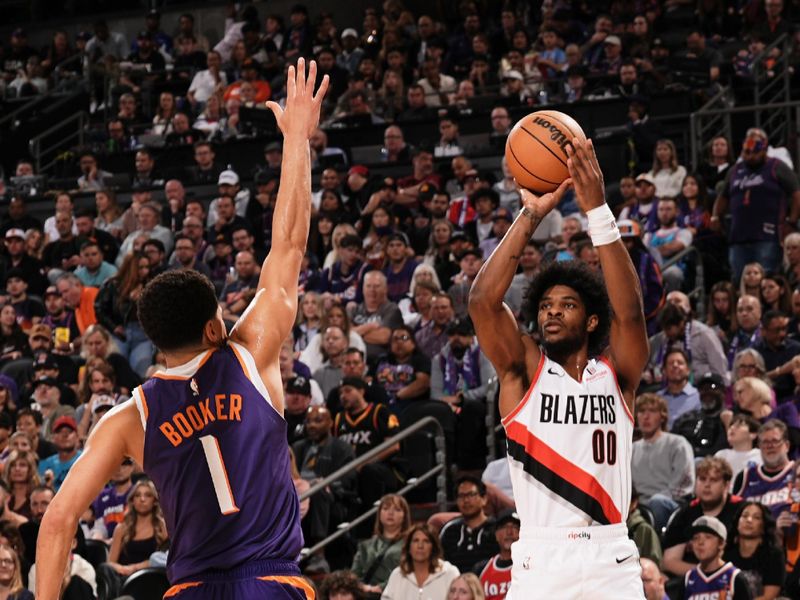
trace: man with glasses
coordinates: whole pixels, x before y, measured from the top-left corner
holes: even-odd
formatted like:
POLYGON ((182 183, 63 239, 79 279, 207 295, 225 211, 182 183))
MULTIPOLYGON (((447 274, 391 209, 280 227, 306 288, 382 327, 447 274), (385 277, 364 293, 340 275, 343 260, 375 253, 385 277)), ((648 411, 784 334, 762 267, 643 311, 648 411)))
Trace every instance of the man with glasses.
POLYGON ((194 157, 195 165, 188 168, 188 173, 189 181, 193 184, 216 184, 223 168, 215 162, 215 153, 210 142, 203 141, 199 141, 194 144, 194 157))
POLYGON ((389 397, 389 405, 394 414, 400 414, 413 403, 427 399, 430 388, 431 361, 417 349, 412 329, 405 325, 400 325, 392 329, 389 338, 389 352, 378 361, 374 371, 376 381, 383 386, 389 397))
MULTIPOLYGON (((761 324, 761 339, 752 347, 763 356, 766 369, 768 372, 778 369, 800 353, 800 342, 788 338, 789 316, 782 312, 777 310, 770 310, 764 314, 761 324)), ((773 388, 779 401, 794 394, 795 383, 791 373, 781 374, 775 373, 772 377, 773 388)))
POLYGON ((203 261, 209 245, 204 236, 204 228, 202 219, 196 216, 186 216, 183 221, 182 231, 176 237, 176 242, 175 251, 169 261, 169 266, 180 268, 181 266, 194 268, 200 272, 205 274, 204 270, 196 267, 203 261), (181 259, 177 251, 179 241, 184 241, 183 245, 185 251, 187 245, 185 241, 187 241, 191 244, 194 262, 188 261, 188 258, 181 259))
POLYGON ((758 435, 758 446, 761 452, 763 465, 751 465, 736 477, 733 487, 734 493, 747 500, 755 500, 768 507, 776 518, 791 505, 790 491, 793 487, 795 462, 789 459, 789 449, 788 428, 781 420, 771 419, 760 427, 758 435))
POLYGON ((486 486, 478 477, 466 475, 459 478, 455 483, 456 503, 460 516, 446 523, 440 533, 440 539, 445 559, 455 565, 462 573, 472 571, 476 563, 488 560, 499 552, 499 546, 495 537, 495 521, 487 516, 485 511, 487 504, 486 486))
POLYGON ((696 471, 695 494, 691 502, 686 506, 678 510, 671 519, 664 535, 663 545, 664 549, 663 568, 674 575, 682 576, 697 565, 699 561, 693 553, 690 529, 693 522, 703 516, 714 516, 729 528, 733 525, 733 520, 741 499, 728 493, 732 476, 731 466, 724 460, 714 457, 707 457, 697 464, 696 471))

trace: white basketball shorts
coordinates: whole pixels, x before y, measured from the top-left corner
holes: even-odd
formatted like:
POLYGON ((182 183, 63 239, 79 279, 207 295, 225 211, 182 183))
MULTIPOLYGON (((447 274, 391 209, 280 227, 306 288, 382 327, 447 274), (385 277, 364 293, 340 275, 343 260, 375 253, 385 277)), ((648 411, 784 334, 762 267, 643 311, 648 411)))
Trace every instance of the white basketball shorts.
POLYGON ((524 528, 520 538, 512 547, 512 582, 505 600, 644 600, 638 551, 633 541, 628 538, 626 524, 611 525, 579 528, 524 528))

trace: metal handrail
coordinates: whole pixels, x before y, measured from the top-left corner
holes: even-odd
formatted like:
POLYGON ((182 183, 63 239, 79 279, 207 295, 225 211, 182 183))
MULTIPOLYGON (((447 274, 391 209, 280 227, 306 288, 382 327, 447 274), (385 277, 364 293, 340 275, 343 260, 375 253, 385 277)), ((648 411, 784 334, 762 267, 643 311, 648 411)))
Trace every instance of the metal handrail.
POLYGON ((730 139, 731 127, 730 116, 723 111, 728 105, 727 101, 730 91, 728 87, 724 87, 696 111, 690 114, 690 134, 691 162, 693 169, 697 169, 701 162, 700 155, 705 145, 704 140, 704 134, 711 128, 716 126, 719 120, 723 120, 722 127, 715 127, 714 134, 722 133, 726 138, 730 139), (711 117, 708 123, 702 124, 701 120, 707 117, 711 117))
MULTIPOLYGON (((340 468, 316 483, 308 490, 298 496, 301 502, 306 499, 325 489, 331 484, 351 472, 370 462, 387 449, 422 429, 431 425, 435 426, 436 432, 434 439, 436 448, 435 455, 435 466, 420 476, 410 478, 402 489, 396 492, 400 495, 404 495, 429 479, 436 477, 437 491, 436 497, 439 510, 443 511, 447 509, 446 484, 445 436, 441 424, 433 417, 428 416, 423 418, 380 444, 366 453, 340 468)), ((312 554, 323 548, 377 513, 379 501, 367 511, 350 521, 341 523, 337 526, 337 530, 310 548, 305 548, 300 552, 304 556, 312 554)))
POLYGON ((52 160, 43 165, 42 162, 42 156, 65 144, 70 144, 73 139, 78 138, 78 144, 82 146, 85 140, 86 126, 88 123, 88 114, 81 111, 52 126, 29 140, 29 149, 35 165, 35 172, 40 173, 47 171, 56 161, 52 160), (60 138, 59 141, 43 149, 42 148, 42 142, 45 138, 54 133, 73 123, 77 121, 77 126, 76 131, 60 138))
POLYGON ((695 287, 686 295, 697 298, 696 308, 697 306, 696 314, 705 315, 705 295, 704 270, 701 252, 694 246, 689 246, 668 259, 661 266, 662 271, 676 264, 684 258, 692 254, 696 255, 695 287))

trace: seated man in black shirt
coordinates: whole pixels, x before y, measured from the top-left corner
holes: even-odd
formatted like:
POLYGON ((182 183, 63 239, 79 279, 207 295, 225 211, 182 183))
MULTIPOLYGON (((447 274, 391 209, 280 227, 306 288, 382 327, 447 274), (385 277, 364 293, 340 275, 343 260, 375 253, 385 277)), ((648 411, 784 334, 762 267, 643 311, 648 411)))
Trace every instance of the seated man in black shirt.
POLYGON ((295 376, 288 380, 285 385, 285 411, 284 415, 287 425, 287 437, 289 445, 293 445, 297 441, 305 438, 306 434, 305 429, 305 424, 306 414, 311 403, 311 388, 309 380, 302 376, 295 376))
POLYGON ((486 560, 498 553, 499 547, 495 537, 495 522, 484 513, 487 502, 486 486, 479 478, 467 475, 459 478, 455 485, 457 507, 461 515, 445 524, 440 533, 440 539, 445 559, 452 563, 463 573, 471 570, 480 561, 486 560))
MULTIPOLYGON (((341 369, 343 378, 354 377, 360 378, 365 382, 366 388, 364 394, 366 402, 374 404, 387 404, 388 398, 385 389, 366 373, 367 367, 364 352, 355 347, 351 347, 346 350, 341 369)), ((330 391, 326 399, 326 405, 333 415, 337 415, 341 410, 339 385, 330 391)))

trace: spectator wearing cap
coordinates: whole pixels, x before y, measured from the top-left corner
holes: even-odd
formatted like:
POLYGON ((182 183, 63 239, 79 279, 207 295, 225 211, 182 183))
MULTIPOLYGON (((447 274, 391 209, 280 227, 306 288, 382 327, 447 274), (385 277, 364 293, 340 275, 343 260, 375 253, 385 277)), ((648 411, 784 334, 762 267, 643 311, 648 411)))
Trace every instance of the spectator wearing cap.
POLYGON ((723 379, 720 375, 709 372, 704 375, 696 382, 696 386, 700 402, 700 408, 688 411, 674 420, 671 431, 684 436, 691 444, 696 458, 713 455, 723 448, 727 448, 728 442, 725 424, 720 418, 724 405, 726 387, 723 379))
POLYGON ((150 94, 155 83, 164 79, 166 64, 165 58, 159 51, 151 31, 143 30, 137 34, 136 40, 138 47, 127 56, 127 62, 142 67, 138 69, 123 69, 120 74, 119 83, 120 88, 138 94, 144 91, 145 94, 150 94))
POLYGON ((674 575, 682 576, 698 564, 698 558, 693 550, 691 542, 690 525, 697 519, 705 516, 719 519, 728 530, 735 527, 734 517, 743 500, 738 496, 732 495, 729 490, 732 477, 731 466, 723 459, 715 457, 706 457, 696 465, 696 481, 693 498, 688 504, 677 511, 667 527, 663 541, 664 551, 663 568, 674 575))
MULTIPOLYGON (((678 589, 679 597, 686 598, 704 597, 727 598, 734 600, 749 600, 753 597, 749 577, 733 563, 723 561, 723 554, 726 550, 727 531, 725 525, 718 519, 712 516, 701 516, 691 523, 689 533, 698 564, 686 573, 678 589)), ((775 586, 775 594, 779 592, 779 586, 775 586)), ((770 595, 761 595, 758 597, 774 597, 770 595)), ((781 560, 776 555, 775 560, 781 560)))
POLYGON ((384 131, 384 144, 381 153, 381 160, 384 162, 408 162, 411 157, 411 147, 406 143, 402 129, 396 125, 390 125, 384 131))
POLYGON ((781 257, 780 240, 787 229, 796 230, 800 211, 800 184, 796 175, 787 165, 778 159, 767 157, 768 138, 761 129, 752 129, 747 132, 742 148, 741 159, 730 169, 722 189, 715 201, 711 219, 711 228, 716 231, 721 231, 721 221, 728 212, 731 217, 730 229, 728 233, 729 257, 734 283, 739 280, 746 264, 757 261, 767 272, 779 270, 781 257))
MULTIPOLYGON (((73 465, 82 453, 79 447, 77 424, 73 416, 74 411, 67 411, 56 417, 54 412, 51 416, 52 432, 52 439, 57 449, 57 454, 43 460, 39 464, 39 474, 43 479, 45 483, 51 483, 53 488, 57 492, 73 465)), ((38 388, 48 387, 47 383, 39 382, 38 388)), ((45 424, 49 422, 45 416, 45 424)), ((72 407, 59 407, 70 409, 72 407)))
POLYGON ((287 380, 285 384, 285 417, 287 424, 287 438, 290 446, 299 440, 306 438, 305 425, 306 413, 311 405, 312 399, 312 394, 310 381, 305 377, 300 375, 296 375, 287 380))
POLYGON ((473 248, 466 250, 460 254, 458 258, 460 270, 458 274, 453 277, 452 284, 446 291, 453 301, 455 313, 458 318, 465 318, 467 315, 467 310, 469 291, 475 278, 483 263, 483 253, 478 249, 473 248))
POLYGON ((602 55, 597 63, 592 69, 592 74, 599 76, 614 76, 618 74, 622 61, 622 40, 616 35, 607 35, 603 41, 603 48, 602 55))
POLYGON ((339 258, 331 267, 325 268, 319 278, 316 290, 326 299, 335 300, 345 303, 356 300, 361 297, 361 289, 364 276, 373 269, 370 265, 361 260, 362 239, 356 234, 347 234, 340 239, 337 253, 339 258))
POLYGON ((357 31, 352 28, 346 28, 340 35, 342 50, 336 58, 336 62, 340 67, 345 69, 351 74, 355 73, 361 60, 364 55, 364 51, 359 45, 359 36, 357 31))
POLYGON ((24 273, 19 269, 15 268, 7 271, 5 288, 8 295, 8 301, 13 308, 16 314, 16 320, 23 332, 27 333, 33 325, 41 321, 45 313, 44 308, 40 301, 34 298, 29 297, 27 293, 28 288, 28 284, 24 278, 24 273))
POLYGON ((440 135, 439 141, 434 149, 434 156, 437 158, 449 157, 463 155, 464 151, 459 140, 459 128, 457 120, 453 114, 446 113, 440 117, 438 126, 440 135))
MULTIPOLYGON (((367 215, 375 210, 385 198, 386 194, 382 189, 375 189, 380 184, 376 179, 370 180, 370 170, 364 165, 354 165, 348 170, 343 192, 348 196, 347 208, 349 214, 345 215, 347 222, 355 222, 356 216, 362 215, 363 211, 367 211, 367 215), (381 193, 376 195, 376 191, 381 193)), ((322 200, 320 196, 320 208, 322 208, 322 200)))
POLYGON ((217 183, 219 195, 209 206, 207 220, 207 226, 216 233, 223 231, 230 235, 230 227, 234 225, 247 224, 243 217, 247 214, 247 208, 250 201, 250 194, 249 190, 241 186, 239 175, 230 168, 220 173, 217 183), (231 206, 229 207, 227 201, 220 214, 219 206, 223 198, 229 198, 231 206))
MULTIPOLYGON (((126 512, 128 496, 133 486, 132 481, 132 475, 135 467, 133 459, 126 457, 112 475, 108 485, 102 490, 90 505, 94 519, 94 523, 88 535, 90 539, 101 540, 110 543, 114 530, 123 520, 126 512)), ((106 411, 111 407, 107 406, 108 399, 114 400, 109 396, 105 396, 97 405, 106 411)))
POLYGON ((537 242, 533 240, 529 240, 526 244, 522 252, 520 259, 520 272, 514 275, 510 286, 503 301, 509 306, 518 320, 522 319, 521 311, 525 292, 539 271, 543 256, 541 248, 537 242))
MULTIPOLYGON (((106 374, 96 368, 91 368, 87 376, 93 379, 89 382, 90 388, 96 388, 95 380, 97 377, 96 373, 102 374, 104 381, 103 386, 107 381, 109 389, 107 394, 104 390, 99 393, 93 393, 87 402, 78 407, 76 411, 76 421, 78 425, 79 438, 83 444, 102 417, 117 404, 118 396, 113 391, 113 381, 107 378, 106 374)), ((105 364, 105 368, 109 369, 109 374, 113 376, 113 368, 105 364)), ((118 397, 123 400, 128 398, 121 395, 118 397)))
POLYGON ((28 60, 32 57, 38 57, 37 51, 28 44, 28 39, 27 32, 21 28, 16 28, 11 33, 9 45, 4 53, 3 69, 6 82, 9 82, 14 79, 20 70, 24 70, 28 60))
POLYGON ((171 253, 173 246, 173 234, 168 228, 160 224, 161 216, 161 208, 155 203, 147 202, 140 207, 137 217, 137 221, 138 227, 126 237, 121 246, 116 262, 116 266, 121 266, 124 258, 133 252, 136 241, 141 237, 148 239, 152 238, 157 239, 163 244, 166 252, 171 253))
MULTIPOLYGON (((334 422, 334 435, 352 446, 356 457, 360 457, 389 439, 400 431, 399 421, 386 405, 369 403, 366 398, 367 383, 360 377, 349 376, 342 379, 338 389, 342 411, 336 415, 334 422)), ((386 449, 372 460, 361 467, 358 476, 359 495, 365 506, 370 506, 386 494, 397 491, 404 480, 405 476, 399 462, 391 458, 401 450, 398 442, 386 449)))
POLYGON ((81 264, 80 249, 80 243, 74 232, 74 224, 72 215, 70 211, 60 211, 55 214, 55 225, 59 235, 58 239, 52 241, 45 246, 43 253, 43 260, 45 267, 48 271, 48 277, 52 283, 61 274, 68 271, 73 271, 81 264))
POLYGON ((396 304, 388 299, 387 277, 379 271, 368 271, 363 276, 363 302, 348 308, 348 315, 354 326, 353 330, 363 338, 367 345, 367 356, 370 361, 379 357, 388 348, 393 329, 403 324, 402 315, 396 304))
POLYGON ((49 353, 45 351, 40 351, 33 357, 31 384, 26 386, 23 393, 26 397, 26 403, 30 402, 35 388, 34 383, 41 379, 51 379, 55 381, 59 389, 60 403, 65 406, 75 407, 78 403, 75 391, 68 384, 77 384, 76 370, 73 365, 70 365, 71 359, 65 356, 49 353), (62 375, 61 371, 61 364, 66 364, 66 369, 62 375))
POLYGON ((418 265, 417 261, 412 258, 408 238, 404 233, 400 232, 389 235, 386 250, 387 264, 382 271, 387 278, 388 296, 389 300, 396 303, 406 296, 409 291, 414 272, 418 265))
POLYGON ((42 263, 25 252, 25 234, 23 230, 12 227, 5 232, 5 246, 8 253, 4 260, 7 281, 9 273, 17 273, 19 278, 24 281, 31 293, 39 295, 45 291, 47 279, 42 275, 43 267, 42 263))
POLYGON ((503 600, 511 584, 511 568, 513 563, 511 549, 513 544, 519 540, 521 521, 518 513, 513 509, 506 509, 495 518, 495 539, 498 546, 499 552, 487 560, 477 562, 471 570, 479 575, 480 581, 486 594, 486 598, 492 600, 503 600))
POLYGON ((650 232, 654 231, 658 228, 656 192, 655 181, 650 173, 642 173, 637 176, 635 182, 636 186, 636 190, 635 194, 636 198, 635 202, 630 206, 625 207, 620 211, 619 220, 634 220, 638 221, 642 229, 646 232, 650 232))
POLYGON ((497 208, 492 217, 492 225, 491 234, 478 245, 483 254, 484 260, 487 260, 510 228, 513 221, 513 215, 507 208, 497 208))
POLYGON ((485 439, 486 398, 490 379, 495 376, 495 370, 479 347, 472 324, 469 319, 459 319, 450 323, 447 328, 448 343, 431 359, 431 400, 447 403, 457 415, 456 455, 454 459, 462 469, 483 468, 486 454, 484 445, 479 441, 485 439))

